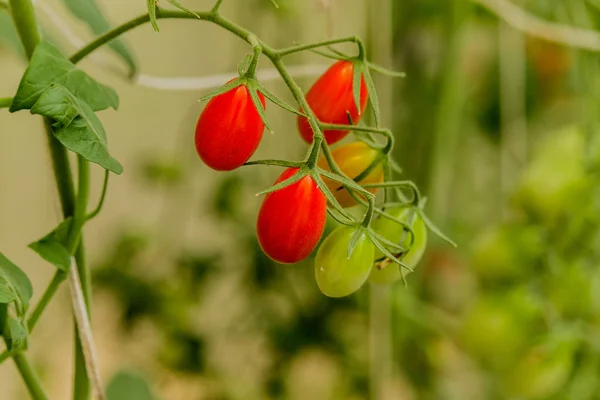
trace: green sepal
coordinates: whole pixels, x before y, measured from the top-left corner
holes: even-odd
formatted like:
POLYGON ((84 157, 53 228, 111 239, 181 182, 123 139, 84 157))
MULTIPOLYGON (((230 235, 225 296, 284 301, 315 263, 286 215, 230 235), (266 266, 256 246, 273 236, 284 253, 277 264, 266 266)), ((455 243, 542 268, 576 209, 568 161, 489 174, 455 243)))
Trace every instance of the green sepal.
POLYGON ((367 230, 367 234, 375 246, 389 259, 403 268, 411 272, 415 271, 409 267, 396 257, 384 246, 381 243, 374 235, 375 233, 371 230, 367 230))
POLYGON ((269 100, 275 104, 288 111, 295 114, 303 117, 307 117, 305 114, 286 103, 278 98, 270 92, 262 85, 258 84, 258 90, 269 100))
POLYGON ((200 16, 196 13, 187 8, 175 0, 166 0, 170 3, 177 8, 194 16, 200 19, 200 16))
POLYGON ((381 74, 392 77, 401 78, 405 78, 407 73, 394 71, 378 65, 370 62, 367 62, 367 64, 368 68, 381 74))
POLYGON ((241 85, 246 83, 246 79, 239 77, 235 78, 229 82, 207 95, 202 97, 197 101, 203 102, 217 96, 227 92, 241 85))
MULTIPOLYGON (((353 95, 355 102, 356 109, 359 116, 362 114, 360 103, 361 81, 362 69, 362 62, 356 60, 353 64, 353 81, 352 85, 353 91, 353 95)), ((348 114, 349 119, 352 126, 354 121, 351 121, 351 117, 349 113, 348 114)))
POLYGON ((420 211, 419 216, 424 220, 425 224, 429 229, 443 240, 445 241, 455 248, 458 247, 457 243, 455 242, 451 239, 445 234, 426 216, 424 212, 420 211))
POLYGON ((369 96, 368 97, 372 107, 375 123, 376 128, 380 128, 381 123, 381 119, 380 106, 378 97, 375 85, 371 74, 368 68, 364 68, 364 77, 368 92, 369 96))
POLYGON ((321 178, 318 174, 313 174, 312 176, 316 183, 319 188, 326 198, 329 204, 339 213, 350 221, 355 222, 352 216, 341 206, 328 187, 321 178))
POLYGON ((156 14, 156 0, 147 0, 147 6, 150 22, 155 32, 159 32, 159 28, 157 23, 156 14))
POLYGON ((257 93, 260 87, 257 80, 254 78, 248 78, 246 86, 250 95, 255 108, 264 124, 266 128, 269 132, 274 133, 269 124, 267 120, 265 111, 266 103, 264 107, 257 93))
POLYGON ((303 178, 307 175, 307 171, 303 170, 304 169, 299 169, 295 174, 281 182, 267 189, 256 194, 258 196, 268 194, 280 190, 297 182, 303 178))
POLYGON ((355 230, 352 235, 348 244, 347 254, 347 258, 350 259, 353 252, 358 242, 365 234, 364 230, 359 228, 355 230))

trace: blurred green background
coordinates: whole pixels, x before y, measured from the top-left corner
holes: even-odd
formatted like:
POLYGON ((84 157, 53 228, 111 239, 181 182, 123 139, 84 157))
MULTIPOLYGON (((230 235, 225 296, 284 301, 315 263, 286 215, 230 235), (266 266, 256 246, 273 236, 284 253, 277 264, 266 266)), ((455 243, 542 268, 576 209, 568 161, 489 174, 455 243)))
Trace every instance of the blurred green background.
MULTIPOLYGON (((218 173, 205 168, 196 155, 191 135, 203 104, 196 100, 208 92, 186 84, 180 89, 147 87, 148 77, 204 77, 233 71, 248 49, 245 44, 213 25, 192 21, 160 21, 160 34, 146 24, 123 37, 147 80, 129 81, 121 61, 106 49, 81 64, 92 76, 118 90, 121 109, 100 114, 109 136, 110 150, 125 166, 125 174, 111 178, 105 209, 85 230, 93 272, 94 330, 109 400, 362 399, 600 399, 600 212, 598 132, 598 55, 523 35, 482 7, 468 0, 279 0, 279 10, 268 0, 226 0, 221 11, 274 46, 352 35, 364 37, 374 62, 408 73, 404 80, 378 79, 384 120, 397 137, 396 158, 404 169, 403 178, 414 180, 429 199, 425 212, 460 245, 454 249, 431 234, 425 257, 405 286, 366 286, 349 298, 328 299, 317 290, 311 259, 296 265, 276 265, 260 252, 253 228, 260 200, 253 195, 271 184, 280 171, 266 167, 248 167, 236 172, 218 173)), ((61 218, 40 120, 25 113, 0 112, 0 248, 30 275, 37 299, 54 271, 25 246, 52 229, 61 218)), ((69 398, 72 369, 72 325, 66 285, 45 314, 31 339, 30 352, 52 399, 69 398)), ((35 4, 46 35, 68 54, 93 37, 87 24, 71 15, 66 0, 40 0, 35 4)), ((600 10, 593 0, 512 0, 528 12, 549 21, 594 31, 600 27, 600 10)), ((267 134, 254 158, 301 159, 307 148, 296 131, 294 116, 272 107, 267 111, 276 134, 267 134)), ((6 12, 0 11, 0 95, 14 93, 26 65, 6 12)), ((145 12, 145 1, 96 1, 113 26, 145 12)), ((16 400, 28 398, 11 361, 0 365, 1 399, 16 400)), ((290 58, 290 65, 310 65, 312 73, 297 78, 305 90, 330 61, 310 53, 290 58)), ((269 78, 264 85, 286 100, 292 101, 281 81, 269 78)), ((92 199, 99 195, 103 172, 93 167, 92 199)), ((181 0, 189 9, 209 9, 211 1, 181 0)), ((266 72, 270 66, 264 60, 259 67, 266 72)))

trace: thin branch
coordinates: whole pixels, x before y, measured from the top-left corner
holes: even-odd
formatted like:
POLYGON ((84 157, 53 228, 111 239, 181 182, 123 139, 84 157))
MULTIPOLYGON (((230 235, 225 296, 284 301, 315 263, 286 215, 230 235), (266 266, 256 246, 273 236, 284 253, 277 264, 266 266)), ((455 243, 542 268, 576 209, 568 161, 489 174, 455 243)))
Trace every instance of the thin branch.
POLYGON ((514 28, 522 31, 530 35, 552 42, 586 50, 600 52, 600 33, 590 30, 547 21, 532 14, 507 0, 471 0, 486 8, 510 25, 514 28))
POLYGON ((89 318, 81 284, 75 261, 73 260, 70 267, 69 276, 69 284, 71 292, 73 310, 84 356, 89 379, 92 384, 93 392, 97 399, 102 400, 106 399, 100 377, 97 354, 89 320, 89 318))

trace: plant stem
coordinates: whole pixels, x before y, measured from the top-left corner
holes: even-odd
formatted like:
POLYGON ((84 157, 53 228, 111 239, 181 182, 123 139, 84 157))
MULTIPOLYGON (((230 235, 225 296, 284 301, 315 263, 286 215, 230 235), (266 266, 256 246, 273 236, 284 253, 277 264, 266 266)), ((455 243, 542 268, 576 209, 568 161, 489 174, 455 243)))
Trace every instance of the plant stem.
POLYGON ((40 31, 37 23, 34 5, 31 0, 9 0, 9 7, 17 30, 25 51, 27 58, 31 58, 32 55, 35 48, 40 41, 40 31))
MULTIPOLYGON (((346 43, 355 43, 360 44, 361 42, 359 38, 355 36, 350 36, 352 37, 339 38, 313 43, 301 45, 294 46, 287 48, 282 49, 278 51, 279 56, 282 57, 295 53, 303 51, 331 45, 335 44, 346 43)), ((361 46, 359 46, 359 54, 360 50, 361 46)))
POLYGON ((94 218, 98 215, 102 208, 104 204, 107 190, 110 173, 108 170, 105 170, 105 174, 103 184, 101 195, 99 201, 99 202, 96 208, 86 216, 86 221, 88 221, 94 218))
POLYGON ((11 97, 3 97, 5 98, 0 98, 0 109, 4 108, 8 108, 11 106, 13 98, 11 97))
POLYGON ((34 400, 49 400, 45 393, 40 383, 37 375, 33 369, 27 357, 23 354, 16 354, 13 359, 28 389, 29 393, 34 400))
MULTIPOLYGON (((69 250, 76 251, 80 231, 85 221, 85 215, 87 203, 87 189, 89 181, 87 170, 87 161, 78 158, 80 168, 78 202, 76 211, 74 210, 75 204, 72 175, 66 150, 56 139, 52 133, 49 120, 45 119, 45 127, 48 139, 54 173, 64 218, 72 216, 74 211, 78 212, 69 233, 69 250)), ((40 40, 40 29, 36 19, 35 9, 31 0, 10 0, 11 14, 27 56, 31 57, 40 40)), ((47 399, 38 384, 30 383, 35 376, 23 355, 15 356, 15 361, 23 377, 28 384, 29 391, 36 400, 47 399)), ((29 321, 33 327, 63 279, 64 272, 56 274, 45 293, 40 303, 35 309, 33 318, 29 321)), ((81 255, 76 258, 78 268, 85 269, 81 255)), ((86 400, 89 396, 77 397, 76 400, 86 400)), ((76 371, 79 364, 79 358, 76 354, 76 371)), ((79 382, 87 381, 87 376, 83 378, 79 377, 79 382)))

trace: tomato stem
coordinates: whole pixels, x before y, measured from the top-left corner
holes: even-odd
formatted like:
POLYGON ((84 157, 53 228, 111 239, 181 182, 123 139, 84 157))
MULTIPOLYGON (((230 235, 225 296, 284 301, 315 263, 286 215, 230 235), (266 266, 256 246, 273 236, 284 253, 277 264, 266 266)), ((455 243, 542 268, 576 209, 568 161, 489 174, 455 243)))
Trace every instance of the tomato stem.
POLYGON ((8 108, 11 106, 13 98, 11 97, 3 97, 5 98, 0 98, 0 109, 4 108, 8 108))
POLYGON ((262 52, 262 47, 258 41, 255 35, 249 35, 248 40, 252 46, 253 50, 253 55, 250 63, 247 70, 244 75, 250 78, 254 78, 256 73, 256 69, 259 61, 260 56, 262 52))
POLYGON ((218 13, 220 7, 223 1, 224 0, 217 0, 211 10, 212 13, 218 13))

